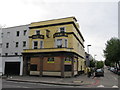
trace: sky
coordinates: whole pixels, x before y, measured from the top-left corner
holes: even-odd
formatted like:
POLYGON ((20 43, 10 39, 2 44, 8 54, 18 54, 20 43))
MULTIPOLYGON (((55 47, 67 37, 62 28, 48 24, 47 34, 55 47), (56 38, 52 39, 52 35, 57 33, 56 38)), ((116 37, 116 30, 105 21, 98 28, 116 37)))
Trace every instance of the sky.
POLYGON ((95 59, 100 60, 104 60, 104 56, 103 51, 105 48, 105 44, 108 39, 109 41, 111 37, 118 37, 118 0, 1 0, 0 3, 0 25, 4 27, 10 27, 22 25, 29 24, 32 22, 35 22, 47 20, 61 18, 75 16, 80 26, 80 31, 82 34, 85 40, 84 44, 85 48, 86 53, 87 51, 87 45, 91 45, 89 48, 89 53, 94 57, 95 55, 95 59))

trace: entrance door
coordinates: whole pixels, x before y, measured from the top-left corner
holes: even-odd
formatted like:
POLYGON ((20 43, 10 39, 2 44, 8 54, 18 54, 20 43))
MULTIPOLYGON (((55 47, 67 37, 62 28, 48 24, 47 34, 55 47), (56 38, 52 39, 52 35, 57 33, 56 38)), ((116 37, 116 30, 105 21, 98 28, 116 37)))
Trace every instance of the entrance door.
POLYGON ((20 62, 5 62, 5 74, 12 75, 19 75, 20 73, 20 62))

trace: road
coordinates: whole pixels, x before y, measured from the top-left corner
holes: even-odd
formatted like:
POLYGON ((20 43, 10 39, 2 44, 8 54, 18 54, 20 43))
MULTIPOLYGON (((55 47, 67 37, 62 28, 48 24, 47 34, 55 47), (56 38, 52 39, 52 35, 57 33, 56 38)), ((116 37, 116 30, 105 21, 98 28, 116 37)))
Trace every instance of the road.
POLYGON ((114 88, 118 87, 118 75, 115 74, 106 69, 104 71, 105 73, 104 77, 96 77, 93 79, 94 81, 95 82, 90 85, 80 86, 74 86, 60 85, 45 84, 37 83, 22 82, 18 82, 10 81, 3 80, 3 84, 2 82, 3 86, 3 88, 113 88, 114 86, 114 88))
POLYGON ((96 82, 92 85, 87 86, 89 87, 102 87, 109 88, 114 87, 118 87, 118 75, 113 73, 113 72, 110 71, 105 68, 104 71, 104 77, 95 77, 94 81, 95 79, 96 82))

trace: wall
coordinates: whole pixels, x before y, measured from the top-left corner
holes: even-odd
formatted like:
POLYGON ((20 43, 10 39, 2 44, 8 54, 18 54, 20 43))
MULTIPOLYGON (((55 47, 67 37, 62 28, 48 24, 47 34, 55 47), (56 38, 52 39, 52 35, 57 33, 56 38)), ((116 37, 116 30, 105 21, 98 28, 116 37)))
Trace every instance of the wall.
POLYGON ((27 49, 29 44, 28 39, 29 28, 27 27, 30 25, 24 25, 22 26, 18 26, 14 27, 6 28, 3 29, 3 44, 2 51, 2 55, 5 55, 5 53, 8 53, 8 55, 15 55, 15 51, 16 53, 17 51, 18 55, 21 55, 21 51, 22 53, 23 49, 27 49), (16 31, 20 31, 20 35, 18 38, 16 35, 16 31), (27 43, 26 47, 23 47, 23 41, 26 41, 27 43), (27 30, 27 32, 25 36, 23 35, 23 31, 26 30, 27 30), (15 48, 16 42, 20 42, 19 43, 18 49, 16 46, 15 48), (9 43, 9 48, 6 48, 6 43, 9 43), (7 32, 10 32, 9 36, 8 34, 7 36, 7 32))

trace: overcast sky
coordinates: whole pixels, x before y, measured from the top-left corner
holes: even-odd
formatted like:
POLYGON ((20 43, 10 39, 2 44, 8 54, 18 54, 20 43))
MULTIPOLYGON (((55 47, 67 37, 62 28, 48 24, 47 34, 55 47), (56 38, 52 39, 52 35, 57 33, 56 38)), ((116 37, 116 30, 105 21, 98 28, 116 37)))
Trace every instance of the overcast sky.
POLYGON ((105 48, 105 44, 107 40, 108 40, 112 37, 117 37, 118 35, 118 0, 1 0, 0 3, 0 25, 5 25, 5 27, 9 27, 21 25, 29 24, 32 22, 42 21, 47 20, 61 18, 72 16, 75 16, 77 19, 79 23, 80 27, 80 31, 82 34, 85 40, 85 44, 84 42, 85 47, 85 51, 87 51, 86 47, 87 47, 88 44, 91 44, 93 46, 89 47, 90 53, 94 58, 94 55, 98 55, 95 58, 98 60, 104 60, 103 55, 103 49, 105 48))

